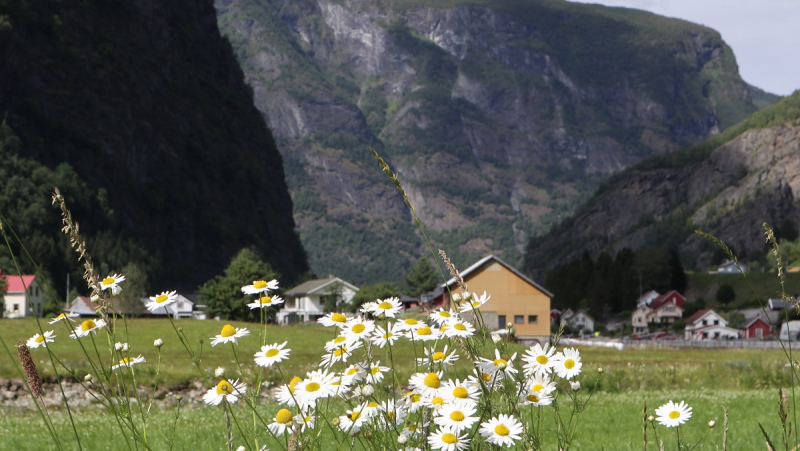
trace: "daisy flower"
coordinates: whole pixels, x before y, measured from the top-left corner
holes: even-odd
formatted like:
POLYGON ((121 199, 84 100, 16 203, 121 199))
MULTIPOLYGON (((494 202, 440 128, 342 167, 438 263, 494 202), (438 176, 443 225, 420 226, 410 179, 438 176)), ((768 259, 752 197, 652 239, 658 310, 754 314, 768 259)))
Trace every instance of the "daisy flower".
POLYGON ((218 383, 216 387, 209 389, 207 393, 203 396, 203 401, 207 404, 216 406, 220 404, 224 398, 230 404, 238 402, 238 396, 246 394, 246 385, 243 383, 239 383, 239 380, 223 380, 218 383))
POLYGON ((517 371, 513 365, 513 361, 516 357, 516 353, 513 354, 509 360, 502 359, 499 350, 495 348, 495 359, 493 360, 482 358, 476 363, 482 368, 483 372, 494 375, 499 372, 505 375, 507 373, 516 373, 517 371))
POLYGON ((407 413, 406 409, 401 405, 397 404, 393 399, 387 399, 380 404, 379 409, 381 413, 381 418, 383 418, 386 424, 390 427, 394 428, 395 425, 399 425, 403 423, 407 413))
POLYGON ((253 282, 253 284, 244 286, 240 290, 245 294, 257 294, 269 291, 270 290, 276 290, 278 287, 278 281, 274 279, 268 282, 263 280, 258 280, 253 282))
POLYGON ((135 364, 146 362, 146 359, 142 355, 138 355, 140 356, 134 358, 128 357, 121 359, 117 365, 112 366, 111 371, 115 370, 121 367, 129 367, 135 364))
POLYGON ((98 329, 102 328, 107 324, 103 319, 99 319, 96 321, 90 319, 82 322, 80 326, 76 327, 74 332, 69 336, 74 339, 75 339, 89 335, 91 333, 96 333, 98 329))
POLYGON ((369 301, 371 302, 366 302, 362 304, 359 310, 362 313, 371 313, 378 303, 374 301, 369 301))
POLYGON ((150 311, 154 311, 162 307, 166 307, 171 304, 177 301, 177 295, 176 291, 166 292, 166 291, 156 296, 151 296, 149 299, 151 300, 144 306, 150 311))
POLYGON ((447 404, 444 397, 437 394, 433 396, 422 397, 421 402, 423 406, 433 410, 435 415, 439 415, 439 411, 447 404))
POLYGON ((661 406, 655 410, 656 420, 661 424, 667 427, 675 427, 684 423, 690 419, 692 415, 692 408, 690 407, 682 401, 678 404, 670 400, 669 402, 661 406))
POLYGON ((470 323, 460 319, 454 319, 443 324, 441 328, 445 337, 458 337, 467 338, 473 335, 476 329, 470 323), (448 325, 447 329, 444 328, 448 325))
POLYGON ((432 372, 428 373, 415 373, 409 380, 409 386, 417 393, 423 396, 434 396, 438 395, 441 384, 441 372, 432 372))
POLYGON ((54 331, 46 331, 43 335, 35 334, 32 338, 28 339, 26 344, 28 348, 37 348, 41 346, 47 347, 47 343, 52 343, 56 337, 56 335, 54 335, 54 331))
POLYGON ((126 277, 115 273, 115 275, 107 277, 99 282, 100 286, 100 289, 104 291, 108 289, 112 289, 112 291, 117 288, 121 282, 125 281, 126 277))
POLYGON ((237 339, 246 336, 250 334, 247 328, 235 328, 229 324, 226 324, 222 329, 220 333, 214 337, 210 338, 212 347, 218 344, 223 343, 229 343, 227 342, 237 343, 237 339))
POLYGON ((267 295, 263 296, 253 302, 246 305, 252 309, 265 308, 281 304, 285 301, 281 297, 277 295, 273 296, 265 296, 267 295))
POLYGON ((526 384, 526 388, 522 392, 520 398, 520 405, 544 406, 552 404, 553 400, 553 397, 541 391, 534 391, 533 388, 526 384))
MULTIPOLYGON (((412 391, 407 393, 404 396, 405 407, 406 407, 408 413, 413 413, 417 411, 424 405, 422 396, 418 393, 412 391)), ((433 398, 433 396, 430 397, 433 398)))
POLYGON ((469 440, 466 433, 464 435, 458 436, 456 431, 446 428, 440 428, 435 432, 428 436, 428 442, 432 449, 439 449, 443 451, 458 451, 468 448, 469 444, 469 440))
POLYGON ((297 383, 294 387, 294 397, 301 408, 306 409, 316 406, 317 399, 326 398, 335 394, 336 390, 334 383, 335 375, 320 371, 314 371, 307 374, 307 378, 297 383))
POLYGON ((301 432, 305 432, 307 428, 308 429, 313 429, 315 424, 315 417, 311 414, 302 412, 294 416, 294 420, 296 424, 301 425, 301 432))
POLYGON ((374 322, 370 320, 366 320, 360 317, 350 319, 342 331, 342 335, 354 340, 367 339, 371 335, 375 328, 374 322))
POLYGON ((366 418, 371 419, 378 415, 380 410, 380 406, 377 402, 373 401, 367 401, 363 403, 359 406, 363 416, 368 417, 366 418))
POLYGON ((332 352, 339 348, 344 346, 348 347, 354 344, 357 341, 351 337, 346 336, 340 335, 332 340, 326 342, 325 347, 326 352, 332 352))
POLYGON ((268 425, 269 430, 275 435, 278 436, 283 435, 287 433, 289 434, 293 433, 292 422, 294 418, 291 412, 285 408, 281 408, 276 414, 273 422, 268 425))
POLYGON ((382 315, 392 318, 396 316, 402 309, 402 305, 397 297, 392 297, 379 301, 372 309, 372 313, 377 316, 382 315))
POLYGON ((522 424, 514 417, 509 415, 502 414, 493 418, 486 422, 482 423, 479 432, 485 438, 488 443, 502 447, 509 447, 513 446, 515 441, 520 440, 523 429, 522 424))
POLYGON ((440 309, 429 314, 431 320, 438 324, 442 324, 448 321, 459 318, 458 313, 452 310, 445 310, 444 308, 440 308, 440 309))
POLYGON ((371 338, 370 339, 372 343, 382 348, 387 344, 392 344, 396 341, 405 336, 405 333, 399 330, 399 327, 396 326, 397 323, 390 323, 386 331, 381 326, 377 326, 371 338))
POLYGON ((291 406, 296 406, 294 395, 294 387, 302 380, 300 377, 294 376, 287 385, 285 384, 278 388, 275 393, 275 397, 279 404, 291 406))
POLYGON ((460 307, 460 312, 470 312, 478 309, 482 306, 487 303, 490 298, 485 291, 482 296, 478 298, 477 294, 472 294, 472 296, 464 298, 463 302, 460 307))
POLYGON ((444 428, 448 428, 456 433, 469 429, 480 417, 474 416, 476 411, 474 404, 470 403, 457 403, 455 404, 447 404, 439 411, 439 415, 434 419, 434 423, 444 428))
POLYGON ((552 371, 554 362, 552 360, 555 352, 555 348, 549 348, 549 344, 545 344, 543 348, 539 343, 537 343, 528 349, 523 356, 522 360, 527 363, 523 367, 526 376, 530 376, 536 373, 546 373, 552 371))
POLYGON ((441 333, 438 329, 428 326, 424 326, 414 330, 410 331, 409 333, 412 340, 425 341, 432 341, 437 340, 441 337, 441 333))
POLYGON ((413 318, 405 318, 407 319, 399 320, 396 324, 399 330, 407 331, 415 331, 421 327, 425 327, 426 325, 425 323, 413 318))
POLYGON ((480 388, 478 380, 471 376, 463 381, 456 379, 455 381, 451 380, 446 381, 440 392, 444 398, 448 403, 452 403, 458 401, 462 402, 467 401, 477 402, 480 396, 480 388))
POLYGON ((342 379, 342 383, 346 385, 351 385, 355 382, 359 381, 364 380, 366 373, 365 369, 366 363, 363 367, 361 364, 351 364, 343 371, 341 375, 342 379))
POLYGON ((389 371, 389 368, 384 366, 380 366, 380 361, 376 362, 371 362, 369 370, 366 375, 366 381, 371 384, 379 384, 384 378, 384 373, 389 371))
POLYGON ((543 395, 548 395, 556 390, 556 386, 555 382, 551 381, 550 377, 546 374, 537 374, 530 379, 526 383, 525 391, 529 393, 539 393, 543 395))
POLYGON ((344 327, 346 324, 348 319, 344 314, 340 313, 330 313, 317 320, 319 323, 326 327, 344 327))
POLYGON ((286 341, 281 344, 276 343, 271 345, 262 346, 260 351, 254 354, 256 364, 262 367, 269 367, 283 360, 288 359, 291 349, 284 349, 287 343, 286 341))
POLYGON ((70 318, 78 317, 80 315, 77 313, 73 313, 75 312, 71 311, 68 313, 61 313, 57 316, 51 321, 47 324, 54 324, 60 321, 64 320, 75 321, 70 318))
POLYGON ((355 409, 347 411, 347 415, 343 415, 339 417, 339 428, 344 432, 348 433, 352 436, 355 436, 360 430, 363 425, 369 418, 365 415, 363 415, 358 405, 355 409))
POLYGON ((353 354, 353 352, 361 347, 361 342, 355 342, 349 345, 343 345, 338 347, 329 353, 324 355, 321 360, 320 367, 325 368, 329 368, 335 363, 341 360, 341 361, 346 362, 353 354))
POLYGON ((563 349, 563 354, 561 353, 556 354, 553 358, 553 369, 560 378, 570 379, 579 374, 580 374, 582 366, 579 351, 573 348, 563 349))
POLYGON ((434 352, 432 348, 425 348, 424 350, 426 357, 419 358, 417 359, 418 365, 440 364, 445 365, 454 365, 459 358, 453 349, 448 356, 449 345, 445 345, 442 351, 438 351, 434 352))

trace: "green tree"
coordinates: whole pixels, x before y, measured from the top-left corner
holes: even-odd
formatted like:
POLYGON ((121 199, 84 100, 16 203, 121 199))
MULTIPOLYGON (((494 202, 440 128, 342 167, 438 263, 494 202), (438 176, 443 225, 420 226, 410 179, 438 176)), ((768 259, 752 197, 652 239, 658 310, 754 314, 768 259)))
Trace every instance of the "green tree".
POLYGON ((722 284, 717 290, 715 296, 716 301, 726 306, 732 302, 736 298, 736 294, 734 289, 731 285, 727 284, 722 284))
POLYGON ((256 280, 268 280, 280 278, 278 274, 263 260, 253 248, 244 248, 232 259, 229 265, 224 271, 224 275, 218 275, 201 286, 199 292, 207 307, 206 312, 209 317, 219 317, 224 319, 245 320, 255 321, 259 319, 260 312, 247 308, 246 304, 253 301, 254 296, 242 294, 241 287, 252 283, 256 280))
POLYGON ((120 297, 124 304, 124 309, 127 314, 134 315, 140 315, 144 313, 145 309, 144 305, 141 300, 155 294, 150 292, 149 278, 146 271, 138 264, 134 262, 130 262, 122 268, 121 273, 125 275, 126 279, 120 297))
POLYGON ((437 274, 427 258, 420 258, 414 266, 410 270, 406 277, 406 282, 410 288, 408 294, 414 297, 417 297, 424 293, 431 291, 437 286, 437 274))
POLYGON ((394 284, 389 282, 380 282, 373 284, 366 284, 361 287, 351 301, 349 307, 351 312, 356 312, 360 307, 364 303, 395 296, 399 296, 400 292, 394 284))
POLYGON ((671 288, 681 293, 685 293, 688 286, 688 279, 686 275, 679 255, 676 249, 670 251, 669 261, 670 275, 671 288))

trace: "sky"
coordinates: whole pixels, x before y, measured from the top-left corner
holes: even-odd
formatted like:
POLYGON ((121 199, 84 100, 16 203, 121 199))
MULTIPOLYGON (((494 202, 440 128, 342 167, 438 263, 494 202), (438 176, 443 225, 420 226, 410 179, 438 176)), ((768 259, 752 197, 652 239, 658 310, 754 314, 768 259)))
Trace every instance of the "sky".
POLYGON ((620 6, 646 10, 660 15, 682 19, 707 26, 720 32, 724 41, 733 49, 743 79, 750 84, 772 93, 780 95, 787 95, 800 88, 800 0, 570 0, 582 3, 597 3, 609 6, 620 6))

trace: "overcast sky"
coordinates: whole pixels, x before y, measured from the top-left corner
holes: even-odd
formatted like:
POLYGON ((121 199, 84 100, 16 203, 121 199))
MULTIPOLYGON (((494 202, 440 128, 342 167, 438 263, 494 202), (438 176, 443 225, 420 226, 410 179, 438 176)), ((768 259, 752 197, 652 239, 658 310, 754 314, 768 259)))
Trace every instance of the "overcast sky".
POLYGON ((800 87, 800 0, 571 0, 583 3, 597 3, 609 6, 621 6, 645 10, 661 15, 678 18, 705 25, 720 32, 724 40, 734 51, 743 79, 749 83, 774 94, 787 95, 800 87))

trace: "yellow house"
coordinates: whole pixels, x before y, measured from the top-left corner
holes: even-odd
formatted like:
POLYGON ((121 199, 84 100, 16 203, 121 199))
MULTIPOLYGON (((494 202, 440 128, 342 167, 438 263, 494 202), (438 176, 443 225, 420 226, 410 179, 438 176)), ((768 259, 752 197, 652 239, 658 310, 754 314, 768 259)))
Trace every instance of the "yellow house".
MULTIPOLYGON (((489 255, 460 273, 466 284, 469 291, 480 296, 485 292, 492 297, 480 310, 486 326, 491 330, 505 330, 508 323, 512 324, 515 335, 520 342, 530 344, 537 341, 543 344, 549 342, 550 334, 550 315, 552 294, 508 264, 494 255, 489 255)), ((441 286, 445 289, 443 295, 443 306, 454 308, 448 292, 461 295, 463 291, 453 278, 441 286)))

